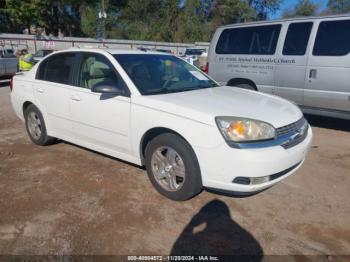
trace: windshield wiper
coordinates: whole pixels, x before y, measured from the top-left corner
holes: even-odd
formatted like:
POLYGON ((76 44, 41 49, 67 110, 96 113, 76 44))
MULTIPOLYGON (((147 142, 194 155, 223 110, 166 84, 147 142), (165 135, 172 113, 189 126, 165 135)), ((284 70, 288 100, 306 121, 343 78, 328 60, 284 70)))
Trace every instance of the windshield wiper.
POLYGON ((199 86, 184 88, 179 89, 163 88, 148 92, 144 95, 164 94, 180 92, 190 91, 204 89, 215 87, 217 86, 215 85, 211 85, 209 86, 199 86))

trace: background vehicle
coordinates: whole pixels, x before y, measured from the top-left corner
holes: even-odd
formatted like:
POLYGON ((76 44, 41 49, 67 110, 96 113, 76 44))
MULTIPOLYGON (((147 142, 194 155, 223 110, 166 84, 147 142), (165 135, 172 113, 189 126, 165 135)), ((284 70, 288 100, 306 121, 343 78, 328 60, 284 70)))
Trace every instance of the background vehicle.
POLYGON ((173 52, 169 49, 155 49, 154 51, 165 53, 167 53, 171 54, 173 52))
POLYGON ((207 62, 207 58, 208 54, 205 49, 201 48, 187 48, 182 56, 188 62, 194 65, 203 70, 204 70, 205 67, 207 62))
POLYGON ((46 56, 49 54, 50 54, 56 50, 48 49, 40 49, 42 50, 38 50, 34 55, 34 61, 37 62, 41 60, 46 56))
POLYGON ((28 72, 14 77, 12 83, 11 101, 16 114, 25 121, 28 135, 35 144, 46 145, 52 143, 57 138, 140 165, 145 165, 151 183, 162 195, 175 200, 185 200, 199 193, 203 186, 221 190, 249 193, 267 188, 292 174, 300 167, 311 144, 312 131, 298 107, 284 99, 255 92, 227 87, 221 87, 212 79, 193 66, 175 56, 156 52, 133 50, 78 49, 53 53, 41 61, 28 72), (259 105, 259 110, 251 110, 259 105))
POLYGON ((14 50, 10 48, 2 47, 0 47, 0 82, 8 81, 8 79, 5 79, 15 74, 18 70, 18 60, 16 56, 14 54, 14 50))
POLYGON ((277 95, 293 101, 302 107, 304 112, 328 116, 350 119, 350 15, 345 15, 336 16, 305 18, 297 18, 278 21, 259 22, 224 26, 217 29, 210 46, 208 61, 209 75, 222 84, 260 91, 277 95))

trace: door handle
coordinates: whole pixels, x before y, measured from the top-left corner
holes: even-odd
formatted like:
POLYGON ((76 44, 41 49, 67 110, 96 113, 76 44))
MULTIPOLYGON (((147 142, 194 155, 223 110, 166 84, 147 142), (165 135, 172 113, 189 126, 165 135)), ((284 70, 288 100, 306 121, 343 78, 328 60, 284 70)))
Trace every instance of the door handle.
POLYGON ((81 99, 79 95, 72 95, 71 98, 71 100, 77 101, 81 101, 81 99))
POLYGON ((316 79, 317 75, 317 70, 315 69, 310 69, 309 74, 309 80, 314 79, 316 79))
POLYGON ((43 89, 39 87, 37 87, 36 90, 38 93, 44 93, 44 89, 43 89))

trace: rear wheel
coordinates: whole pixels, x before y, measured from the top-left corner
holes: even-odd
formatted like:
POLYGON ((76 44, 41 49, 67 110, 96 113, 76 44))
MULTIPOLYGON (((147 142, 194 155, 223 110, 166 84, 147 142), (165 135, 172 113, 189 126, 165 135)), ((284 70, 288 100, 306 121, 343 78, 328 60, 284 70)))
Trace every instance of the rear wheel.
POLYGON ((165 134, 161 134, 150 141, 146 148, 145 156, 147 173, 152 184, 159 193, 170 199, 179 201, 188 199, 199 193, 202 188, 202 184, 199 166, 197 159, 190 145, 183 138, 171 133, 167 133, 165 134))
POLYGON ((33 143, 44 146, 44 145, 48 145, 54 143, 56 139, 47 135, 47 133, 45 123, 43 117, 41 113, 37 107, 33 105, 29 105, 27 109, 26 109, 24 113, 26 129, 29 136, 33 143))

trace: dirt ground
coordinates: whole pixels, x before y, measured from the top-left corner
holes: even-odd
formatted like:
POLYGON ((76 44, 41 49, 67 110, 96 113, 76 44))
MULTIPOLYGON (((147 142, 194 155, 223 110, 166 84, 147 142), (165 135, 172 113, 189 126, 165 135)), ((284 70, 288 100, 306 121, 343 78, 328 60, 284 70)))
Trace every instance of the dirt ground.
POLYGON ((30 142, 22 122, 14 115, 10 103, 8 86, 0 85, 0 254, 112 254, 137 255, 199 254, 233 254, 282 255, 291 254, 314 255, 318 254, 341 255, 350 255, 350 121, 307 116, 313 127, 314 135, 313 146, 302 168, 296 173, 268 190, 250 197, 229 197, 205 191, 187 202, 176 202, 168 200, 157 193, 152 187, 144 170, 124 162, 63 142, 47 147, 39 147, 30 142))

